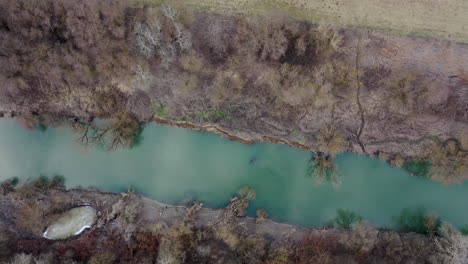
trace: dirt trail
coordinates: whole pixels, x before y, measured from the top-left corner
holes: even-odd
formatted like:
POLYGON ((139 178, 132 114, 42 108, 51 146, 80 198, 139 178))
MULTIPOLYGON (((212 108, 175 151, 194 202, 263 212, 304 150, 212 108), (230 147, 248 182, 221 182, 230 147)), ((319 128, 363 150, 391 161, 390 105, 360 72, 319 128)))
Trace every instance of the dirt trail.
POLYGON ((360 99, 361 88, 360 81, 360 73, 359 75, 360 66, 361 46, 360 48, 362 37, 362 33, 360 33, 357 41, 356 50, 356 69, 355 67, 356 75, 356 100, 359 110, 361 122, 358 133, 357 134, 357 140, 364 154, 366 151, 364 145, 361 140, 361 136, 364 128, 365 126, 365 121, 364 112, 360 99))

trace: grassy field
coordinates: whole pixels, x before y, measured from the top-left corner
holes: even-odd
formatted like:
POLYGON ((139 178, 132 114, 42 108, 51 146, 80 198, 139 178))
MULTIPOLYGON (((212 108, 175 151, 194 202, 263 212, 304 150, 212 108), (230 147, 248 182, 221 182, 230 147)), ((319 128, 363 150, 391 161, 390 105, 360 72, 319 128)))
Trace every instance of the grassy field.
MULTIPOLYGON (((230 12, 252 14, 258 14, 283 13, 296 18, 317 22, 329 23, 344 26, 353 26, 364 27, 381 30, 385 32, 416 36, 442 38, 461 42, 468 43, 468 0, 462 0, 172 0, 165 3, 178 4, 192 7, 208 9, 219 12, 230 12)), ((163 0, 132 0, 138 3, 160 4, 163 0)))

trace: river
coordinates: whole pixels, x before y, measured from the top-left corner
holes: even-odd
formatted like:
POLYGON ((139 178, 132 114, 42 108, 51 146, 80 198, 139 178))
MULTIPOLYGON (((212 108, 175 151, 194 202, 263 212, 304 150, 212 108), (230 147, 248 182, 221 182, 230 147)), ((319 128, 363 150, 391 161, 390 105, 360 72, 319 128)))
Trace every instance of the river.
POLYGON ((429 180, 410 176, 405 170, 394 168, 378 159, 346 153, 337 156, 336 161, 343 185, 335 189, 330 184, 315 186, 312 178, 305 174, 311 154, 305 151, 287 146, 269 143, 258 143, 250 146, 231 141, 214 134, 155 124, 145 125, 142 144, 133 148, 107 152, 95 147, 85 148, 76 142, 76 136, 67 127, 50 128, 43 132, 24 130, 14 119, 0 119, 0 181, 14 176, 23 180, 35 178, 40 174, 50 175, 59 174, 65 176, 67 187, 92 186, 104 191, 124 191, 131 185, 140 193, 158 200, 175 204, 195 199, 204 202, 205 206, 216 208, 225 206, 230 197, 242 186, 246 185, 256 189, 257 198, 248 209, 252 216, 257 208, 265 208, 273 220, 306 226, 318 227, 335 216, 337 209, 345 209, 353 211, 376 226, 393 228, 395 224, 394 218, 404 209, 423 207, 438 214, 441 218, 457 226, 468 224, 468 184, 446 186, 429 180))

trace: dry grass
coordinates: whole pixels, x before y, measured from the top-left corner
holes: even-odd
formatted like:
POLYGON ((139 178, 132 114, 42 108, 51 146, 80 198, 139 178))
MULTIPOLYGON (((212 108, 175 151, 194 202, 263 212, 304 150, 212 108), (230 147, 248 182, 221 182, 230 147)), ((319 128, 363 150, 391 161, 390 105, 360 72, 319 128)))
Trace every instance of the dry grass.
MULTIPOLYGON (((262 14, 283 13, 293 17, 314 22, 323 22, 346 26, 354 26, 371 28, 404 35, 429 36, 464 42, 468 42, 468 32, 466 28, 468 21, 468 16, 464 15, 468 12, 468 2, 463 0, 438 0, 416 1, 395 0, 391 1, 381 0, 358 0, 336 1, 331 0, 317 1, 299 0, 295 1, 285 0, 172 0, 171 4, 181 4, 192 7, 230 13, 262 14)), ((135 0, 136 3, 143 3, 153 5, 159 5, 163 0, 135 0)))
POLYGON ((193 73, 197 73, 201 71, 204 66, 204 63, 201 57, 195 54, 188 54, 190 55, 185 55, 181 57, 179 61, 183 70, 189 72, 193 73))
POLYGON ((192 96, 195 91, 197 90, 198 86, 199 79, 198 79, 197 75, 186 73, 179 76, 180 77, 177 81, 178 88, 181 90, 184 95, 192 96))
POLYGON ((22 229, 25 230, 29 231, 36 234, 40 234, 41 232, 40 228, 38 224, 43 222, 43 211, 38 204, 34 203, 29 203, 22 205, 19 211, 19 214, 16 219, 16 225, 22 229))

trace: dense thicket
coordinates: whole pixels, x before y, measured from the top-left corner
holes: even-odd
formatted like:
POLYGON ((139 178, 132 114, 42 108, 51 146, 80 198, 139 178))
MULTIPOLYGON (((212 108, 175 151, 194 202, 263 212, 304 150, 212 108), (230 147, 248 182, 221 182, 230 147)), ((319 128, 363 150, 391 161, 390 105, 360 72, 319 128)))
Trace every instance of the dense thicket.
POLYGON ((0 99, 2 103, 11 105, 14 110, 16 105, 28 107, 33 111, 66 111, 75 108, 85 108, 89 111, 112 112, 120 110, 125 102, 118 90, 111 87, 119 85, 119 80, 124 80, 130 71, 129 67, 133 64, 127 40, 129 20, 122 1, 99 0, 81 1, 55 0, 33 1, 24 0, 16 1, 1 0, 0 5, 0 76, 1 90, 0 99))

